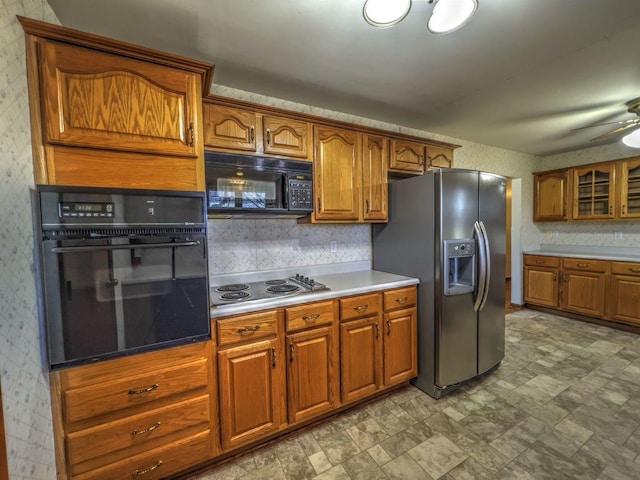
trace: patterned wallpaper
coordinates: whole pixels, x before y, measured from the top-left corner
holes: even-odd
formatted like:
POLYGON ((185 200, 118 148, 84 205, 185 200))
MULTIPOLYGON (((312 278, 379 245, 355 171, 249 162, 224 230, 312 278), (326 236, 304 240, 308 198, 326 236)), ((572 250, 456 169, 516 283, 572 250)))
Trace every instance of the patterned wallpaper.
POLYGON ((53 479, 56 475, 54 458, 48 376, 43 360, 36 297, 33 254, 33 228, 29 219, 31 210, 30 189, 33 185, 33 174, 30 139, 30 125, 27 92, 24 33, 15 16, 20 15, 59 24, 45 0, 0 0, 0 115, 0 261, 0 371, 7 442, 9 477, 13 480, 53 479))
MULTIPOLYGON (((539 242, 548 244, 626 247, 637 247, 640 243, 640 221, 588 221, 586 222, 544 222, 536 224, 539 242), (616 238, 616 233, 621 233, 623 238, 616 238)), ((640 156, 640 150, 628 147, 619 142, 614 144, 597 147, 545 157, 535 171, 552 169, 634 156, 640 156)))

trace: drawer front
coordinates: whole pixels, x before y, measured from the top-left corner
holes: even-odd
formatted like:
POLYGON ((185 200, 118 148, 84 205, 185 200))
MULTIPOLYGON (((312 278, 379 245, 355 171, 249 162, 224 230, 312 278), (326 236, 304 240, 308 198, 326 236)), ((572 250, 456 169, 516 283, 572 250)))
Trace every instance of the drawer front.
POLYGON ((296 307, 291 307, 286 309, 286 330, 289 332, 332 323, 334 319, 334 308, 333 301, 326 301, 324 302, 318 302, 311 304, 307 304, 296 307))
POLYGON ((217 324, 218 344, 221 346, 243 342, 249 340, 254 340, 262 338, 275 336, 277 332, 277 311, 273 311, 263 312, 245 315, 231 319, 221 319, 217 320, 217 324))
POLYGON ((342 321, 372 315, 380 312, 381 306, 381 297, 379 293, 375 293, 373 294, 361 295, 339 300, 340 310, 340 318, 342 321))
POLYGON ((604 273, 606 269, 606 261, 587 259, 563 258, 563 268, 568 269, 604 273))
POLYGON ((640 263, 626 262, 611 262, 612 273, 616 274, 636 276, 636 275, 640 275, 640 263))
POLYGON ((74 476, 74 480, 129 480, 138 478, 146 480, 151 479, 167 478, 171 475, 211 458, 213 452, 211 439, 212 435, 210 430, 205 431, 187 438, 135 456, 74 476))
POLYGON ((211 398, 206 394, 201 396, 163 407, 155 410, 68 434, 67 438, 68 456, 70 465, 76 465, 104 455, 112 454, 109 459, 110 463, 117 459, 130 457, 135 454, 160 446, 177 433, 191 427, 201 425, 200 430, 208 429, 211 417, 211 398))
POLYGON ((202 358, 190 363, 179 365, 140 375, 127 377, 85 387, 66 390, 63 397, 66 422, 73 422, 116 411, 188 391, 206 387, 209 379, 208 368, 208 359, 202 358))
POLYGON ((416 304, 416 287, 414 286, 387 291, 383 292, 384 304, 384 311, 388 311, 413 306, 416 304))
POLYGON ((560 257, 555 257, 536 255, 524 255, 524 265, 535 266, 556 267, 560 267, 560 257))

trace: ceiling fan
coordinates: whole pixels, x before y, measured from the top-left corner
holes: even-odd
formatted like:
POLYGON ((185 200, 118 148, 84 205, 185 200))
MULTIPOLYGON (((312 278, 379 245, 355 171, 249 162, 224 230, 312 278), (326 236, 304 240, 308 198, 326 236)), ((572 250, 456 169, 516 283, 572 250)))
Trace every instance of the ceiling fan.
POLYGON ((636 118, 621 121, 601 123, 589 125, 570 130, 575 131, 593 127, 608 125, 618 125, 617 127, 590 140, 592 141, 596 141, 629 129, 636 127, 640 127, 640 97, 626 102, 628 112, 636 115, 636 118))

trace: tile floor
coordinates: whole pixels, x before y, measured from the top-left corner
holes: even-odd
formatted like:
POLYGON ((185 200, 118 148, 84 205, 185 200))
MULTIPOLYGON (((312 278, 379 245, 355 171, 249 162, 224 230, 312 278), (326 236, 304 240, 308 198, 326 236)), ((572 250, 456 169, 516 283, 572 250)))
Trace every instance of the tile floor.
POLYGON ((507 315, 507 352, 500 368, 492 374, 437 401, 412 386, 376 402, 349 412, 299 435, 261 449, 197 477, 192 480, 255 479, 414 479, 426 480, 501 479, 576 479, 621 480, 640 479, 640 336, 533 311, 521 310, 507 315))

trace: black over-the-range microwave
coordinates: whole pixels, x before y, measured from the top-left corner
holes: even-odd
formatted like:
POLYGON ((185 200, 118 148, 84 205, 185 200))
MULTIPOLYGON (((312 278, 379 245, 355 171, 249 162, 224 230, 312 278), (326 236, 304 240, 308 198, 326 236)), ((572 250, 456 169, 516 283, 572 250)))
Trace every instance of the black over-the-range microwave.
POLYGON ((252 218, 302 217, 313 211, 312 172, 312 162, 247 155, 230 154, 206 151, 205 156, 207 211, 209 218, 229 218, 236 217, 252 218))

